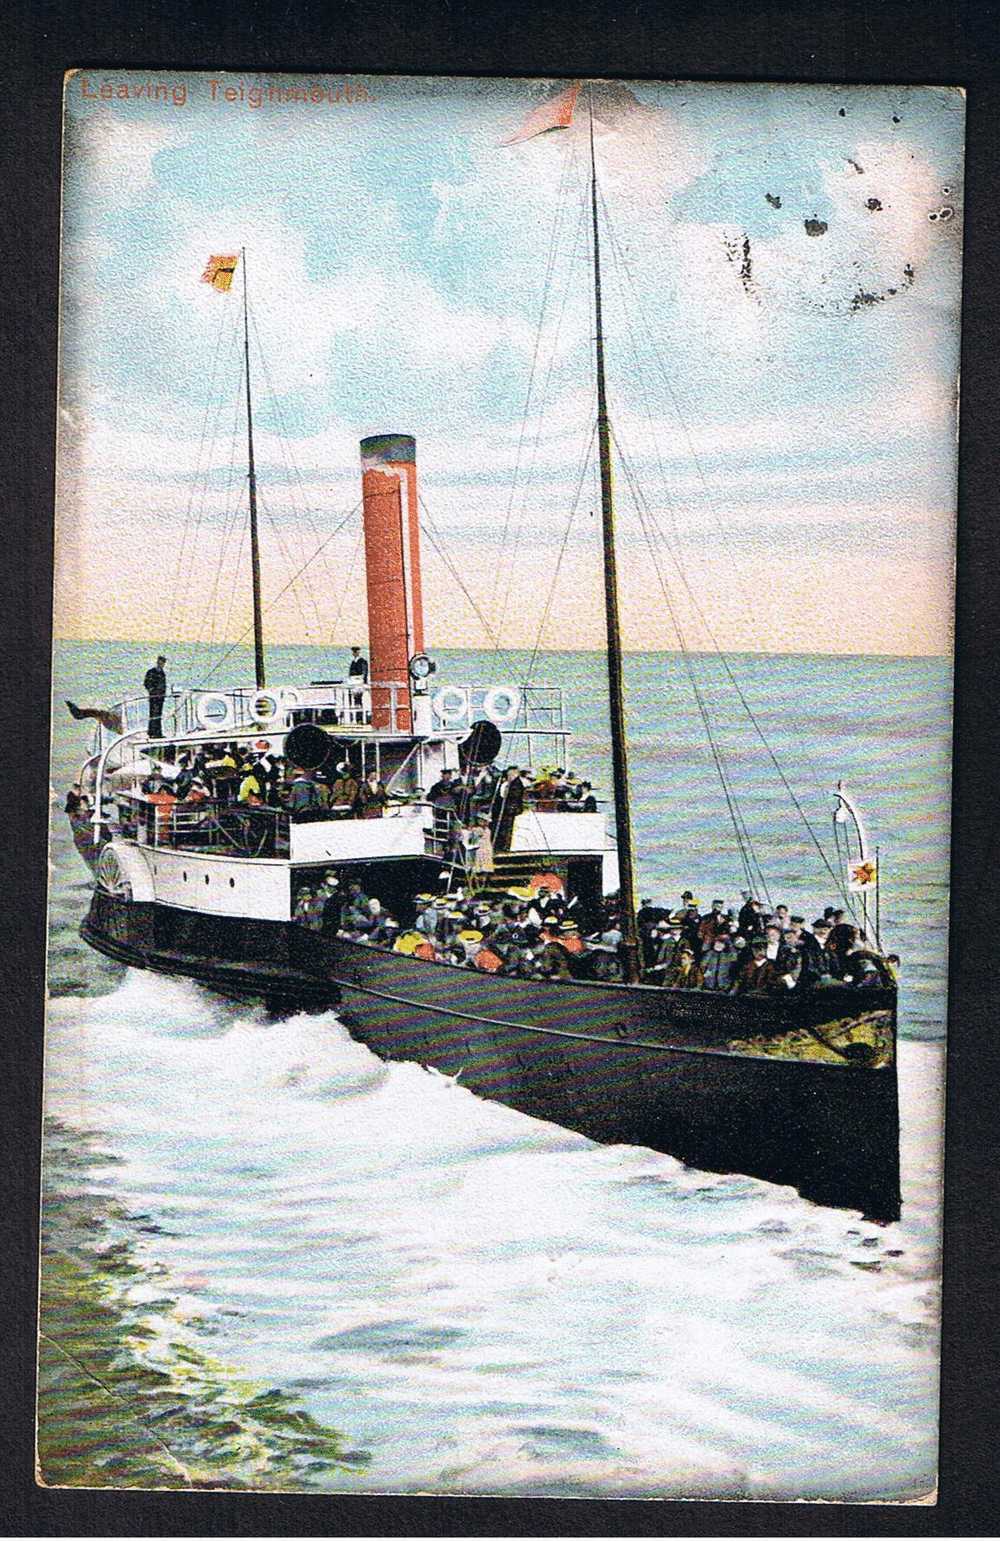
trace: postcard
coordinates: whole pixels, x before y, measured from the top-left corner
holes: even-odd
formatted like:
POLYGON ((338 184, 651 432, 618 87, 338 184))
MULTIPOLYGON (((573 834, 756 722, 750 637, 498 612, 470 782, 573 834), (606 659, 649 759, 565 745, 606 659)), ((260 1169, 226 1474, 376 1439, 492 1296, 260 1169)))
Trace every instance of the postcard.
POLYGON ((953 605, 964 100, 956 88, 147 72, 79 68, 65 78, 50 898, 37 1427, 37 1481, 55 1487, 931 1503, 936 1491, 953 605))

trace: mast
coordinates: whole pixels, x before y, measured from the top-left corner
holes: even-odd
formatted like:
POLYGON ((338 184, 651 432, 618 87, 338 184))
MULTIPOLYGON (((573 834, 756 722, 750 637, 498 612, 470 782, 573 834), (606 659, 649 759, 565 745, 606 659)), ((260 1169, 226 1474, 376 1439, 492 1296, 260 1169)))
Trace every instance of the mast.
POLYGON ((243 280, 245 365, 247 408, 249 514, 256 688, 260 691, 266 685, 263 643, 256 479, 253 441, 248 320, 247 285, 245 247, 241 249, 243 280))
POLYGON ((603 555, 614 802, 620 886, 620 920, 622 932, 626 982, 637 983, 640 975, 635 893, 634 864, 626 741, 622 652, 620 630, 610 432, 606 395, 600 259, 592 91, 590 86, 590 143, 595 319, 595 344, 598 411, 597 418, 601 489, 603 555))

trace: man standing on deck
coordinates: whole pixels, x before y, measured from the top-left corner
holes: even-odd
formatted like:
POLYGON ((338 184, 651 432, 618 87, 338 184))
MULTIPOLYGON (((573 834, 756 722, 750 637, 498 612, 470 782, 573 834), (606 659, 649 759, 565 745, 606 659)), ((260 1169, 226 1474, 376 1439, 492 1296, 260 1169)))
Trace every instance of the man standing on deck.
POLYGON ((164 666, 167 661, 165 655, 158 655, 155 665, 146 670, 143 683, 149 697, 148 738, 162 738, 162 714, 166 693, 166 679, 164 666))
POLYGON ((352 722, 363 722, 364 691, 369 679, 369 665, 359 646, 352 646, 348 674, 349 683, 352 688, 350 697, 352 722))

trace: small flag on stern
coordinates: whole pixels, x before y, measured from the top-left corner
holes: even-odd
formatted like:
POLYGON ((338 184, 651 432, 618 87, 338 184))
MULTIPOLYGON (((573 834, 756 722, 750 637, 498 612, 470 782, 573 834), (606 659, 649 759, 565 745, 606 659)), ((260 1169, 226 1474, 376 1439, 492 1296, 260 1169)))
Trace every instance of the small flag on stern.
POLYGON ((515 134, 500 142, 504 145, 519 143, 556 129, 565 129, 571 125, 581 86, 581 82, 574 82, 556 96, 543 103, 528 114, 515 134))
POLYGON ((849 862, 848 867, 848 884, 850 892, 862 892, 877 886, 877 866, 875 861, 869 858, 862 861, 849 862))
POLYGON ((230 255, 214 255, 209 257, 205 270, 202 275, 202 281, 210 284, 217 290, 221 292, 228 292, 231 287, 238 260, 238 254, 230 255))

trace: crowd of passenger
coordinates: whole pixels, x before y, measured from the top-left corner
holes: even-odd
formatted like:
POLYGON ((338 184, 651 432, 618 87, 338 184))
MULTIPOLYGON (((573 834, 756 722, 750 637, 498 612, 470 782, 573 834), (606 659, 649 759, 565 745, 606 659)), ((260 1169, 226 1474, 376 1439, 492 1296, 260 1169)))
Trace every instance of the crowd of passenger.
MULTIPOLYGON (((390 949, 428 961, 519 977, 618 979, 623 976, 623 934, 613 903, 606 904, 599 919, 583 917, 576 898, 568 898, 556 874, 538 873, 525 888, 513 888, 495 899, 459 890, 416 896, 411 922, 402 926, 379 899, 368 895, 357 881, 343 885, 331 870, 315 885, 299 889, 294 912, 296 921, 323 934, 390 949)), ((834 985, 866 988, 896 985, 899 956, 882 956, 840 909, 831 906, 809 926, 782 903, 771 913, 749 896, 738 913, 717 899, 705 914, 687 892, 678 910, 670 911, 644 901, 637 915, 643 981, 668 988, 762 995, 834 985)))
POLYGON ((745 893, 739 911, 717 898, 704 913, 691 891, 683 892, 680 906, 671 912, 644 899, 636 917, 644 975, 672 988, 704 989, 737 993, 776 993, 831 984, 844 984, 860 987, 896 985, 899 963, 898 954, 883 955, 841 907, 829 906, 808 924, 803 915, 791 914, 787 904, 780 903, 770 912, 757 897, 745 893))
MULTIPOLYGON (((434 811, 434 825, 442 858, 485 871, 491 870, 493 851, 510 849, 515 819, 524 811, 597 813, 598 806, 591 783, 560 767, 543 767, 536 775, 525 767, 509 766, 503 771, 494 764, 472 765, 462 770, 443 769, 429 790, 390 791, 375 769, 360 775, 348 761, 335 761, 315 769, 295 765, 273 750, 269 739, 247 743, 229 742, 179 749, 167 748, 140 785, 143 801, 157 806, 161 831, 167 828, 173 808, 191 811, 208 802, 225 808, 286 810, 298 821, 329 817, 373 819, 383 817, 391 804, 428 803, 434 811)), ((67 798, 66 812, 79 813, 86 802, 76 784, 67 798)))

